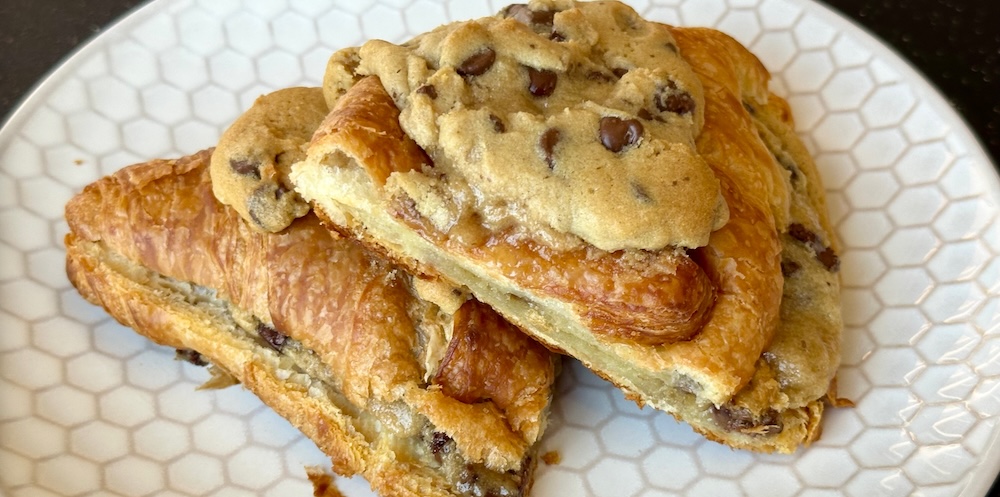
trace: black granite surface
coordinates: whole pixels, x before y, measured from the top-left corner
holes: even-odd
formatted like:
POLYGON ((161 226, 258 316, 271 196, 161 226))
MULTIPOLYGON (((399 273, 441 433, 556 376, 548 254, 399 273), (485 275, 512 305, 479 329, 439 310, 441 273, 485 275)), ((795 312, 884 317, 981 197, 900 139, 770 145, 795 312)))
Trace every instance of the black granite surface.
MULTIPOLYGON (((996 164, 1000 163, 1000 0, 826 0, 828 5, 844 14, 884 41, 923 73, 968 122, 996 164)), ((142 2, 135 0, 40 0, 24 1, 0 0, 0 116, 6 117, 41 78, 82 43, 93 37, 109 24, 142 2)), ((989 495, 1000 497, 1000 489, 994 488, 989 495)))
POLYGON ((1000 2, 993 0, 826 0, 826 4, 850 18, 884 41, 915 66, 932 82, 967 121, 993 159, 994 165, 1000 164, 1000 2))

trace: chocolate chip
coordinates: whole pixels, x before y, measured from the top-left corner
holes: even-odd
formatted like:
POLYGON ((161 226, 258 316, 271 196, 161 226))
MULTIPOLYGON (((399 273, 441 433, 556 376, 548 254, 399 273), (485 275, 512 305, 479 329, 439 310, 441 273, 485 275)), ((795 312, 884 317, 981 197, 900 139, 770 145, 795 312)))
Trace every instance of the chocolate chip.
POLYGON ((811 248, 816 255, 817 259, 831 272, 838 272, 840 263, 839 258, 831 247, 825 246, 816 234, 800 223, 791 223, 788 228, 788 234, 793 238, 801 242, 811 248))
POLYGON ((452 438, 442 432, 434 431, 429 444, 430 453, 434 455, 436 460, 440 463, 442 460, 442 453, 446 454, 450 451, 448 445, 452 440, 452 438))
POLYGON ((529 25, 531 24, 532 12, 526 4, 511 4, 504 9, 503 12, 504 17, 508 18, 512 18, 524 24, 529 25))
POLYGON ((495 51, 490 48, 486 48, 469 57, 464 61, 460 65, 457 69, 458 74, 464 77, 469 76, 478 76, 488 71, 495 61, 496 57, 495 51))
POLYGON ((794 261, 789 260, 787 261, 782 261, 780 265, 783 276, 787 278, 791 276, 801 268, 800 264, 794 261))
POLYGON ((449 436, 444 433, 440 432, 434 432, 432 435, 432 439, 430 443, 430 448, 432 453, 436 454, 442 451, 444 447, 451 439, 449 436))
POLYGON ((191 349, 176 349, 175 355, 175 359, 182 360, 197 366, 206 366, 208 363, 198 351, 191 349))
POLYGON ((253 222, 263 229, 269 231, 281 228, 272 226, 276 222, 276 216, 280 217, 277 210, 276 204, 287 194, 291 194, 292 192, 280 184, 276 184, 268 182, 263 182, 251 193, 246 202, 246 207, 250 217, 253 222))
POLYGON ((428 84, 420 86, 415 93, 427 95, 432 100, 437 98, 437 94, 436 89, 433 85, 428 84))
POLYGON ((525 4, 513 4, 504 9, 504 16, 508 18, 512 18, 523 24, 530 26, 552 26, 554 19, 555 11, 543 10, 532 10, 525 4))
POLYGON ((247 159, 230 159, 229 164, 231 169, 238 174, 251 177, 256 180, 260 180, 261 178, 260 169, 261 164, 260 162, 247 159))
POLYGON ((788 234, 795 239, 808 245, 811 245, 818 242, 818 238, 815 233, 809 230, 803 225, 799 223, 791 223, 788 227, 788 234))
POLYGON ((552 26, 554 22, 554 16, 556 12, 548 10, 543 10, 539 11, 533 11, 532 20, 535 24, 543 26, 552 26))
POLYGON ((494 130, 498 133, 503 133, 507 130, 501 118, 492 113, 488 116, 493 125, 494 130))
POLYGON ((259 336, 265 340, 274 350, 281 352, 287 340, 287 336, 273 328, 263 323, 259 323, 256 330, 259 336))
POLYGON ((636 144, 642 136, 643 132, 643 127, 640 121, 633 119, 624 120, 613 116, 607 116, 600 119, 599 132, 600 139, 605 148, 615 153, 619 152, 627 146, 636 144))
POLYGON ((655 104, 660 111, 666 111, 682 115, 693 112, 695 105, 694 100, 688 92, 678 92, 662 91, 655 96, 655 104))
POLYGON ((776 411, 770 409, 761 414, 757 419, 747 408, 731 406, 712 407, 711 411, 714 420, 719 426, 728 431, 737 431, 763 435, 780 433, 784 427, 776 411))
POLYGON ((825 266, 828 271, 833 272, 838 272, 840 264, 839 258, 831 247, 827 247, 816 254, 817 259, 825 266))
POLYGON ((554 169, 555 164, 553 154, 555 145, 557 144, 560 138, 560 133, 558 129, 554 128, 549 128, 540 137, 539 143, 544 155, 544 159, 550 170, 554 169))
POLYGON ((552 71, 527 67, 529 78, 529 84, 528 88, 530 93, 535 96, 548 96, 552 94, 558 81, 558 77, 556 73, 552 71))

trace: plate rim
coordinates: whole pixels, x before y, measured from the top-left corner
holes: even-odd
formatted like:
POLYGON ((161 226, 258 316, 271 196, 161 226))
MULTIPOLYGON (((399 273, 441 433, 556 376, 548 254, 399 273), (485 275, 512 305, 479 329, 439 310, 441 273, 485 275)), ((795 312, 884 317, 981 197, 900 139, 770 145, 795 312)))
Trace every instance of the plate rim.
MULTIPOLYGON (((975 163, 974 167, 988 183, 977 196, 991 198, 994 204, 1000 204, 1000 167, 986 151, 982 139, 971 127, 968 122, 948 101, 946 96, 919 69, 879 36, 832 7, 816 0, 786 0, 817 15, 834 25, 838 32, 847 32, 857 37, 860 43, 876 57, 888 63, 892 69, 900 72, 900 80, 918 95, 918 100, 931 106, 931 109, 947 121, 950 133, 954 133, 960 144, 964 147, 963 152, 975 163)), ((40 108, 68 75, 72 75, 95 52, 155 15, 186 7, 194 1, 148 0, 126 11, 100 31, 81 43, 55 64, 41 77, 20 98, 0 124, 0 151, 5 150, 35 109, 40 108)), ((997 480, 1000 473, 1000 424, 992 429, 988 448, 971 471, 980 474, 990 474, 991 478, 971 476, 958 495, 962 497, 984 496, 997 480)))

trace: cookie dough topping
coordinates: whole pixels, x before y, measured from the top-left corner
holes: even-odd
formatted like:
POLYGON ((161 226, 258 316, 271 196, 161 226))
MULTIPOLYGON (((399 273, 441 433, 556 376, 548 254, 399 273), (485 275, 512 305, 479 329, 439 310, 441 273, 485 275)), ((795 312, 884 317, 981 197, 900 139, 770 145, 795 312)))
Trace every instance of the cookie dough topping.
POLYGON ((562 0, 539 0, 509 6, 494 17, 446 25, 401 45, 376 40, 332 58, 325 83, 329 94, 351 84, 343 79, 376 74, 401 111, 400 125, 434 160, 426 169, 393 174, 386 185, 390 195, 406 195, 414 200, 417 210, 446 232, 470 218, 492 229, 513 225, 527 233, 542 233, 544 239, 583 240, 603 250, 638 249, 656 250, 669 246, 694 247, 705 245, 711 232, 725 224, 729 214, 714 174, 696 152, 694 143, 703 122, 703 96, 700 82, 682 58, 670 33, 662 26, 643 20, 634 10, 618 2, 574 2, 562 0))
POLYGON ((262 96, 225 131, 212 155, 210 171, 213 182, 213 193, 219 201, 232 207, 254 228, 264 232, 278 232, 290 225, 293 221, 309 212, 309 205, 296 194, 288 177, 292 163, 305 158, 305 150, 313 133, 328 112, 322 89, 297 87, 284 89, 262 96))

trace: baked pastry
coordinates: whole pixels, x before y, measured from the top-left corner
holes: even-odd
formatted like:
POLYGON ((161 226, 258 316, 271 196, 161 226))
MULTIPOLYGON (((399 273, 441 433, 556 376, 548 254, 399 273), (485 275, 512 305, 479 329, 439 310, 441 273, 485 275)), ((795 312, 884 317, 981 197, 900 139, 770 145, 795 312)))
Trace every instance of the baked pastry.
POLYGON ((309 211, 309 206, 293 191, 288 175, 292 164, 303 159, 311 136, 329 111, 321 88, 294 87, 278 90, 258 98, 251 107, 238 117, 223 134, 212 155, 211 168, 213 190, 217 199, 235 209, 251 226, 266 232, 278 232, 309 211))
POLYGON ((768 72, 749 51, 718 31, 675 28, 648 22, 620 2, 537 1, 508 7, 494 17, 446 25, 399 46, 377 40, 332 55, 323 86, 331 111, 312 139, 306 160, 292 165, 293 186, 335 230, 358 238, 418 274, 440 278, 486 302, 542 343, 575 357, 640 403, 668 411, 714 440, 748 450, 790 452, 815 438, 839 359, 839 294, 835 248, 815 167, 795 136, 788 106, 767 90, 768 72))
POLYGON ((334 470, 344 475, 363 474, 381 495, 524 495, 531 483, 535 446, 544 429, 557 365, 556 356, 515 329, 488 307, 474 300, 455 299, 457 306, 447 310, 418 297, 423 286, 434 290, 433 283, 415 283, 407 274, 348 239, 331 236, 313 215, 302 216, 279 234, 261 233, 214 199, 208 166, 210 150, 177 160, 159 160, 128 167, 89 186, 67 204, 67 273, 84 298, 104 307, 116 319, 158 343, 182 350, 181 355, 197 362, 207 362, 231 376, 309 436, 332 459, 334 470))

